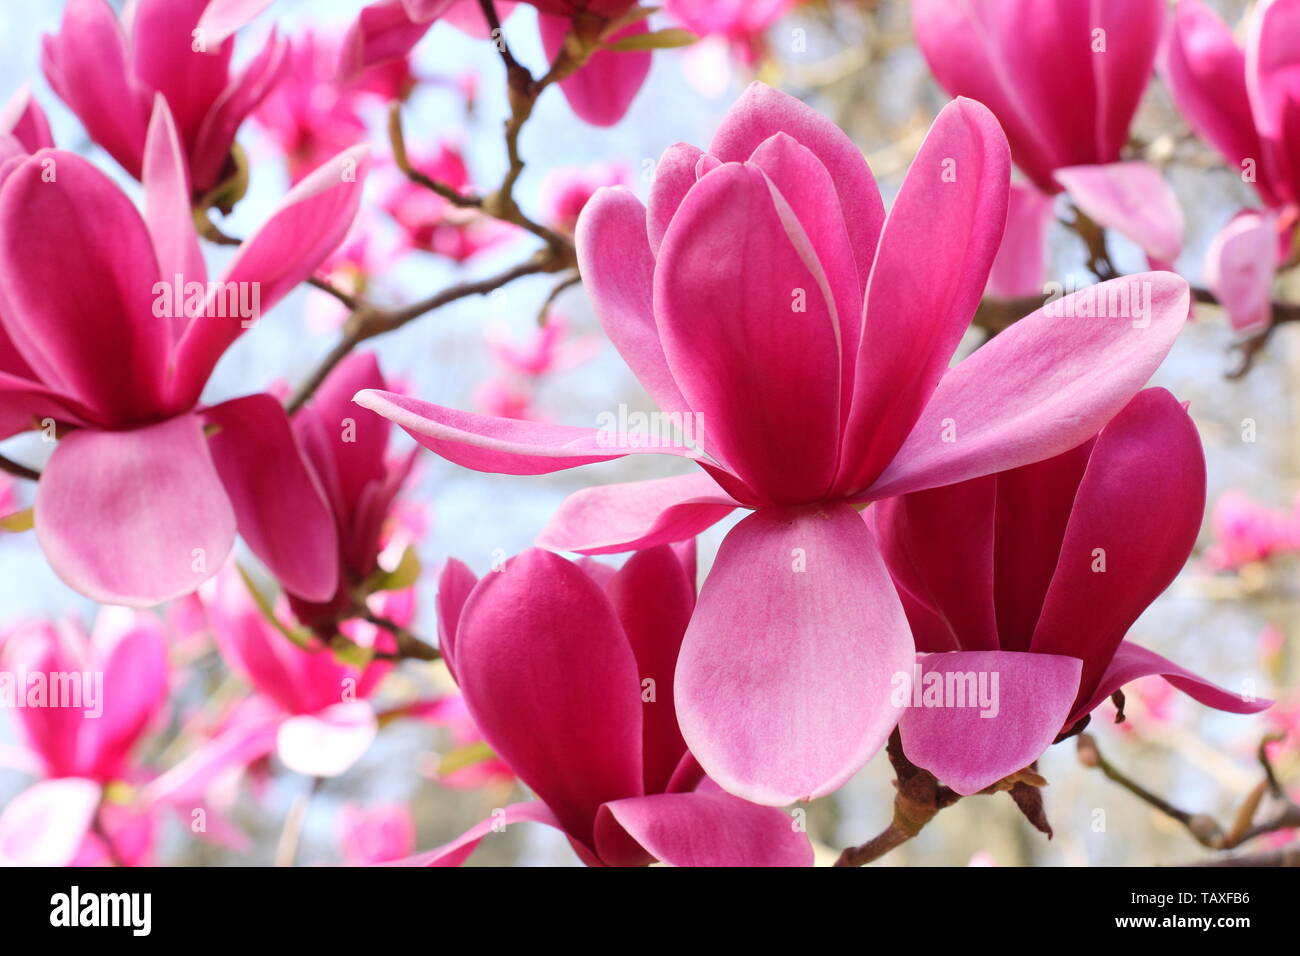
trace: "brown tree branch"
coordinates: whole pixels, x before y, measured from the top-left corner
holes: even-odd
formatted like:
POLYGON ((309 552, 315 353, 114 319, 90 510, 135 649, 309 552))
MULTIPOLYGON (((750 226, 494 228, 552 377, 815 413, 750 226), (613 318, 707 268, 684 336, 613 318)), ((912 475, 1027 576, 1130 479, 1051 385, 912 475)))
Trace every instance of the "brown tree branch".
POLYGON ((16 477, 34 481, 38 481, 40 477, 40 472, 27 466, 21 464, 10 459, 3 455, 0 455, 0 471, 8 473, 16 477))

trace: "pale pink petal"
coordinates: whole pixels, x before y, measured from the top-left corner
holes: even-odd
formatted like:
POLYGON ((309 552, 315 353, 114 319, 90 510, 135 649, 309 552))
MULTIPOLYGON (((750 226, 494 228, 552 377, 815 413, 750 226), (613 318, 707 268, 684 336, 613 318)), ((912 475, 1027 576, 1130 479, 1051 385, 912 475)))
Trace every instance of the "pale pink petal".
POLYGON ((866 488, 893 458, 943 374, 979 303, 1005 227, 1011 159, 1005 137, 992 114, 978 102, 958 98, 938 115, 910 168, 883 229, 867 289, 862 343, 855 353, 856 376, 835 486, 847 494, 866 488))
POLYGON ((668 865, 682 867, 812 867, 813 851, 806 834, 797 829, 791 816, 779 808, 758 806, 724 792, 694 792, 690 793, 656 794, 606 803, 600 813, 608 814, 655 858, 668 865))
POLYGON ((704 585, 680 654, 675 691, 680 725, 688 745, 710 776, 730 792, 758 803, 778 805, 830 793, 851 776, 882 746, 900 716, 888 699, 893 674, 911 670, 914 652, 904 613, 868 528, 855 510, 842 504, 800 509, 765 509, 747 517, 727 535, 704 585))
POLYGON ((269 7, 273 0, 209 0, 196 27, 205 32, 209 49, 221 43, 269 7))
POLYGON ((213 460, 238 519, 239 532, 257 556, 271 569, 285 589, 307 601, 325 601, 333 598, 339 582, 339 546, 334 516, 312 471, 308 468, 282 407, 270 395, 260 394, 230 401, 204 411, 204 421, 217 427, 209 442, 213 460))
POLYGON ((1058 169, 1054 175, 1077 206, 1095 222, 1132 240, 1154 261, 1171 265, 1182 251, 1184 227, 1183 215, 1175 194, 1158 169, 1146 162, 1131 161, 1099 165, 1081 166, 1058 169))
MULTIPOLYGON (((668 226, 685 196, 698 180, 697 167, 705 153, 698 147, 685 143, 676 143, 664 152, 656 165, 645 214, 647 232, 651 249, 657 255, 668 226)), ((594 245, 591 253, 599 254, 600 246, 594 245)))
POLYGON ((1061 298, 1014 324, 945 375, 898 455, 868 492, 870 498, 881 498, 1000 471, 1056 455, 1085 442, 1127 403, 1160 364, 1186 320, 1190 298, 1186 281, 1170 273, 1144 273, 1115 279, 1061 298), (1105 317, 1081 317, 1077 314, 1088 301, 1098 302, 1105 317))
POLYGON ((1236 694, 1215 684, 1147 649, 1125 640, 1119 646, 1091 696, 1077 707, 1068 720, 1071 724, 1089 713, 1126 684, 1146 676, 1160 675, 1172 685, 1206 706, 1231 713, 1244 714, 1258 713, 1272 706, 1274 701, 1256 696, 1249 689, 1236 694))
POLYGON ((666 412, 688 412, 686 403, 666 364, 652 308, 655 263, 646 234, 646 209, 626 187, 600 187, 582 209, 575 237, 580 270, 594 309, 612 343, 657 405, 666 412))
POLYGON ((535 800, 511 804, 493 811, 492 815, 452 841, 439 847, 402 860, 379 864, 383 866, 430 867, 452 867, 461 865, 473 852, 484 838, 492 833, 505 832, 508 826, 521 822, 537 822, 562 830, 562 826, 546 805, 540 801, 535 800))
POLYGON ((11 800, 0 815, 0 866, 61 867, 71 863, 90 828, 101 798, 101 787, 93 780, 71 777, 43 781, 33 785, 11 800))
POLYGON ((1233 329, 1240 334, 1247 335, 1261 331, 1270 323, 1272 316, 1272 288, 1276 273, 1277 228, 1275 214, 1246 210, 1238 214, 1213 238, 1207 251, 1204 269, 1206 283, 1226 312, 1233 329))
POLYGON ((719 521, 739 505, 726 494, 707 473, 695 473, 690 475, 584 488, 566 498, 537 539, 538 546, 557 551, 572 551, 589 554, 618 553, 691 538, 719 521))
POLYGON ((503 474, 537 475, 621 457, 635 453, 663 453, 693 457, 695 453, 685 446, 665 444, 654 447, 633 447, 623 435, 595 429, 489 416, 446 408, 395 393, 367 390, 356 395, 355 402, 398 424, 422 445, 454 463, 475 470, 503 474))
POLYGON ((1009 195, 1007 224, 999 250, 991 268, 987 293, 995 297, 1009 299, 1042 295, 1045 275, 1046 231, 1053 214, 1054 199, 1031 185, 1013 183, 1009 195))
POLYGON ((291 770, 311 777, 324 778, 339 776, 355 764, 367 750, 377 734, 378 722, 373 709, 367 701, 352 701, 335 704, 315 714, 293 716, 284 721, 278 731, 276 749, 278 757, 291 770))
POLYGON ((218 569, 233 545, 236 517, 218 475, 198 416, 184 415, 140 429, 113 432, 76 430, 60 441, 39 481, 35 504, 37 537, 52 568, 69 586, 103 603, 145 607, 188 594, 218 569))
POLYGON ((166 802, 176 806, 190 808, 204 800, 211 787, 225 774, 236 769, 241 769, 275 752, 278 731, 283 719, 279 712, 233 724, 188 753, 180 762, 148 783, 141 793, 145 803, 166 802))
POLYGON ((906 707, 898 724, 904 752, 912 763, 927 770, 960 795, 971 795, 1036 761, 1064 728, 1078 688, 1082 662, 1074 657, 994 650, 920 655, 917 670, 895 688, 906 707))

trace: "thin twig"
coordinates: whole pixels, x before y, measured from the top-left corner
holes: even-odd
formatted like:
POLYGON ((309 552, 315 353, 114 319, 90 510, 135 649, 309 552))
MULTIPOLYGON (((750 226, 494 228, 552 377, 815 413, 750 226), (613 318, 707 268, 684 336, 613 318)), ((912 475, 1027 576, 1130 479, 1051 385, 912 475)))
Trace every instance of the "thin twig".
POLYGON ((40 472, 27 466, 23 465, 8 458, 0 454, 0 471, 8 473, 16 477, 37 482, 40 478, 40 472))
POLYGON ((401 308, 383 309, 364 305, 352 314, 345 324, 343 336, 295 392, 285 407, 291 415, 305 403, 334 368, 341 361, 361 342, 401 327, 414 319, 460 299, 489 293, 523 276, 553 271, 554 264, 544 252, 491 277, 457 284, 423 300, 401 308))

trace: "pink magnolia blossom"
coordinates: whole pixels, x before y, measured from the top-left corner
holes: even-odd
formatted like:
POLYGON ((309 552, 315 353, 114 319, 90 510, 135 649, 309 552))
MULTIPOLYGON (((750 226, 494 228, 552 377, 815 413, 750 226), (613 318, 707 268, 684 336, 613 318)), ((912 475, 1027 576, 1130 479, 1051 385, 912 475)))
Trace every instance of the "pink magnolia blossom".
POLYGON ((134 178, 141 179, 146 161, 146 140, 158 94, 165 98, 174 120, 190 184, 196 196, 204 195, 234 172, 231 151, 239 127, 280 78, 286 66, 286 46, 274 34, 240 72, 231 75, 234 40, 228 36, 209 39, 202 31, 195 32, 210 0, 136 0, 127 23, 120 23, 107 0, 68 0, 59 33, 44 37, 41 62, 48 82, 82 122, 91 138, 105 149, 134 178))
POLYGON ((1269 508, 1253 500, 1240 491, 1231 490, 1221 495, 1212 512, 1210 524, 1216 541, 1206 554, 1207 565, 1216 570, 1235 570, 1254 562, 1267 560, 1276 555, 1300 549, 1300 499, 1290 513, 1269 508))
POLYGON ((415 847, 415 824, 409 808, 405 804, 389 803, 365 807, 349 802, 341 808, 339 818, 339 840, 345 864, 352 866, 364 866, 393 861, 409 855, 415 847))
POLYGON ((700 37, 724 40, 733 56, 746 66, 752 68, 759 62, 765 50, 765 34, 798 0, 665 0, 664 9, 667 14, 700 37))
POLYGON ((573 235, 582 209, 600 187, 626 186, 630 184, 627 167, 621 163, 604 163, 581 167, 561 167, 549 171, 541 184, 545 221, 554 229, 567 235, 573 235))
POLYGON ((1174 193, 1157 170, 1145 162, 1120 160, 1129 126, 1153 70, 1163 21, 1164 0, 970 0, 961 4, 944 0, 916 0, 912 7, 916 40, 941 86, 955 96, 969 96, 989 106, 1005 130, 1016 166, 1048 196, 1066 189, 1077 207, 1098 223, 1128 237, 1146 252, 1153 268, 1169 268, 1182 250, 1183 218, 1174 193))
MULTIPOLYGON (((403 175, 382 195, 381 204, 398 225, 408 248, 433 253, 461 263, 515 235, 515 228, 469 208, 461 208, 403 175)), ((412 156, 412 165, 420 172, 460 193, 470 189, 470 175, 460 149, 445 141, 425 156, 412 156)))
POLYGON ((159 96, 143 161, 146 198, 144 216, 105 175, 74 153, 45 149, 0 164, 0 434, 6 436, 53 420, 61 437, 38 486, 36 534, 53 568, 70 586, 99 601, 145 607, 189 592, 219 568, 239 528, 251 548, 297 593, 323 601, 331 596, 338 577, 335 536, 302 533, 328 505, 292 441, 288 419, 273 398, 258 394, 203 408, 199 396, 217 360, 244 328, 306 278, 343 237, 355 213, 369 159, 364 146, 341 155, 294 187, 268 221, 242 245, 218 283, 208 283, 191 216, 188 170, 171 114, 159 96))
MULTIPOLYGON (((229 566, 216 580, 208 606, 211 625, 222 656, 257 692, 226 730, 231 748, 241 752, 241 761, 247 763, 274 750, 286 766, 297 772, 316 777, 335 777, 350 768, 367 751, 379 728, 375 711, 368 699, 393 666, 390 661, 374 660, 362 670, 339 661, 326 648, 305 649, 294 644, 263 616, 234 570, 229 566)), ((350 621, 342 628, 359 646, 392 650, 391 637, 364 621, 350 621)), ((396 622, 407 625, 410 618, 396 622)))
POLYGON ((536 420, 544 420, 543 416, 533 405, 538 390, 547 376, 573 368, 589 360, 597 352, 598 344, 592 337, 568 338, 570 324, 564 316, 552 311, 545 325, 537 329, 522 344, 510 339, 500 325, 489 326, 486 335, 489 348, 502 373, 485 381, 475 390, 475 404, 483 413, 500 417, 536 420))
MULTIPOLYGON (((295 183, 308 173, 343 150, 365 140, 367 133, 366 123, 360 114, 360 83, 369 74, 364 74, 351 84, 344 84, 337 79, 337 44, 309 30, 303 32, 290 41, 287 55, 288 65, 285 76, 252 115, 255 122, 266 131, 287 162, 291 181, 295 183)), ((405 68, 405 60, 393 60, 392 65, 400 69, 405 68)))
MULTIPOLYGON (((345 78, 365 68, 408 54, 440 18, 473 35, 486 36, 487 29, 476 0, 383 0, 365 7, 349 30, 340 66, 345 78)), ((650 70, 650 52, 595 50, 582 67, 558 83, 575 114, 592 125, 609 127, 624 116, 650 70)), ((593 43, 635 5, 633 0, 528 0, 538 11, 538 25, 545 54, 553 62, 570 34, 575 32, 583 43, 593 43)), ((611 41, 648 32, 644 18, 613 32, 611 41)), ((498 3, 498 13, 503 19, 516 4, 498 3)))
POLYGON ((1300 3, 1295 0, 1265 0, 1254 7, 1248 24, 1245 50, 1238 46, 1229 28, 1200 0, 1178 0, 1159 67, 1174 100, 1193 128, 1241 172, 1243 180, 1253 185, 1266 209, 1243 211, 1224 228, 1207 251, 1206 280, 1227 311, 1232 325, 1240 332, 1259 331, 1271 318, 1268 304, 1276 267, 1290 260, 1292 239, 1300 205, 1300 87, 1294 82, 1300 59, 1295 39, 1300 27, 1300 3))
POLYGON ((590 866, 638 866, 657 860, 674 865, 812 865, 812 847, 782 810, 754 805, 721 791, 705 777, 682 739, 673 706, 673 671, 695 599, 693 541, 682 548, 662 545, 637 553, 618 571, 588 562, 586 567, 533 548, 478 581, 465 565, 449 561, 440 581, 439 602, 443 655, 484 738, 539 799, 507 806, 451 843, 403 862, 412 865, 459 866, 489 832, 522 819, 545 823, 563 831, 579 857, 590 866))
POLYGON ((330 508, 324 517, 331 527, 316 530, 313 537, 328 539, 333 531, 338 541, 338 581, 329 601, 317 602, 286 587, 296 617, 307 626, 331 626, 341 614, 348 617, 358 590, 377 569, 383 532, 395 499, 410 474, 418 448, 394 458, 388 457, 389 421, 368 412, 360 412, 350 399, 361 388, 387 388, 374 353, 356 352, 339 363, 293 420, 294 434, 330 508))
POLYGON ((1146 675, 1161 675, 1175 687, 1207 705, 1235 713, 1256 713, 1272 703, 1226 691, 1125 638, 1134 621, 1175 578, 1193 547, 1204 511, 1206 462, 1195 427, 1182 405, 1166 390, 1152 388, 1140 393, 1094 437, 1059 455, 1030 465, 876 503, 869 517, 907 612, 917 647, 919 681, 900 682, 900 738, 907 757, 962 794, 972 794, 1033 763, 1062 732, 1073 727, 1123 685, 1146 675), (988 707, 971 700, 930 699, 931 684, 951 689, 970 675, 992 690, 988 707))
POLYGON ((1187 315, 1188 285, 1175 275, 1156 273, 1122 279, 1150 292, 1149 322, 1116 315, 1070 320, 1047 308, 1024 318, 950 371, 948 363, 979 302, 1005 221, 1009 172, 1007 143, 994 117, 978 103, 960 99, 942 110, 909 171, 887 220, 871 171, 853 143, 834 124, 786 94, 755 83, 725 117, 708 152, 679 143, 661 158, 647 208, 625 189, 601 189, 585 209, 576 235, 582 278, 608 335, 663 412, 692 427, 694 444, 598 429, 492 419, 395 395, 364 391, 355 400, 389 417, 442 457, 479 471, 537 475, 634 453, 671 453, 696 461, 705 473, 586 489, 567 500, 538 540, 543 547, 594 554, 619 552, 692 537, 739 507, 753 511, 725 538, 684 641, 675 692, 683 734, 711 778, 746 799, 775 805, 832 792, 881 747, 898 717, 888 702, 892 674, 911 668, 913 646, 901 606, 870 534, 855 509, 868 501, 985 475, 1062 453, 1090 437, 1136 393, 1165 355, 1187 315))
POLYGON ((133 788, 144 777, 134 755, 142 738, 154 727, 167 700, 169 677, 166 640, 158 620, 119 609, 101 610, 89 634, 75 620, 56 626, 46 623, 17 628, 4 643, 0 670, 13 681, 14 693, 26 698, 14 709, 26 759, 6 761, 43 779, 15 798, 0 816, 0 861, 36 865, 98 865, 109 860, 135 865, 150 861, 160 806, 139 798, 133 788), (129 801, 108 796, 124 789, 131 797, 129 801), (98 821, 102 835, 90 832, 92 821, 98 821), (32 700, 33 687, 43 687, 39 700, 32 700), (112 840, 111 854, 102 841, 112 840))

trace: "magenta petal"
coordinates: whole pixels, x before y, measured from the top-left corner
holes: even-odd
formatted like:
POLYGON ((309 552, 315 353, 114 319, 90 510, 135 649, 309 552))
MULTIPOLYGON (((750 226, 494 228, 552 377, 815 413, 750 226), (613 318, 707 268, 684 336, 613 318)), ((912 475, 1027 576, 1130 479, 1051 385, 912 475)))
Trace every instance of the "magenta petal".
POLYGON ((760 144, 776 133, 784 132, 812 151, 830 173, 852 242, 861 285, 865 288, 885 215, 878 188, 869 166, 856 145, 836 124, 793 96, 756 81, 750 85, 727 113, 713 137, 709 153, 725 163, 746 161, 760 144))
POLYGON ((930 772, 960 795, 971 795, 1036 761, 1064 727, 1077 691, 1082 662, 1076 658, 1057 655, 1000 651, 966 651, 919 656, 918 663, 919 689, 901 681, 896 689, 905 707, 898 727, 907 759, 930 772))
POLYGON ((431 28, 434 21, 417 22, 411 18, 401 0, 383 0, 365 6, 349 27, 340 46, 339 76, 342 81, 349 81, 371 66, 406 56, 431 28))
POLYGON ((91 138, 106 149, 131 176, 139 178, 151 99, 148 91, 135 80, 128 61, 127 42, 113 8, 103 0, 68 0, 58 34, 44 36, 42 46, 42 69, 51 86, 83 123, 91 138))
POLYGON ((199 20, 197 28, 205 32, 209 48, 219 44, 257 16, 271 4, 274 0, 209 0, 199 20))
POLYGON ((1273 213, 1248 210, 1238 214, 1213 238, 1207 251, 1204 269, 1206 283, 1226 312, 1234 330, 1242 336, 1258 332, 1268 325, 1272 317, 1272 288, 1275 277, 1277 234, 1276 218, 1273 213))
POLYGON ((0 195, 0 320, 17 350, 45 384, 95 409, 104 424, 133 424, 157 415, 160 409, 170 336, 165 323, 154 316, 159 269, 150 236, 135 207, 115 183, 84 159, 68 151, 40 151, 17 166, 5 180, 0 195), (47 181, 50 162, 57 172, 55 182, 47 181))
POLYGON ((591 463, 611 460, 639 452, 695 456, 690 449, 674 444, 651 448, 633 447, 618 434, 586 428, 495 417, 451 409, 391 392, 364 390, 355 397, 356 403, 398 424, 420 444, 452 462, 479 471, 502 474, 530 475, 543 474, 591 463))
POLYGON ((79 746, 83 758, 93 758, 91 775, 100 780, 116 779, 126 773, 131 752, 166 700, 168 688, 167 640, 159 622, 148 615, 133 615, 125 619, 130 623, 125 629, 104 628, 109 612, 101 611, 93 637, 102 667, 106 690, 99 718, 83 721, 79 746), (120 688, 130 688, 130 693, 121 693, 120 688))
POLYGON ((646 209, 625 187, 603 187, 597 190, 581 211, 575 238, 580 269, 595 311, 612 343, 657 405, 666 412, 689 411, 666 363, 652 309, 655 262, 646 239, 646 209))
MULTIPOLYGON (((705 153, 696 146, 685 143, 675 143, 664 152, 656 165, 647 203, 646 224, 650 247, 656 255, 672 218, 685 196, 698 180, 697 168, 705 153)), ((583 210, 584 215, 595 200, 595 196, 583 210)), ((592 251, 600 252, 598 245, 592 251)))
POLYGON ((1006 223, 1010 160, 1006 139, 993 114, 977 102, 960 98, 947 106, 936 119, 909 170, 884 227, 866 293, 862 344, 855 354, 856 376, 836 486, 847 494, 863 490, 884 469, 906 437, 943 374, 978 305, 1006 223))
POLYGON ((317 713, 292 716, 282 723, 277 734, 276 751, 281 761, 292 771, 316 778, 328 778, 338 776, 345 772, 361 758, 374 740, 378 730, 378 722, 373 708, 368 701, 357 700, 337 703, 317 713))
POLYGON ((90 829, 101 799, 101 788, 94 780, 69 777, 38 782, 13 798, 0 814, 0 866, 59 867, 70 865, 90 829))
POLYGON ((491 817, 482 821, 454 840, 439 847, 405 859, 379 864, 383 866, 427 867, 452 867, 461 865, 473 852, 481 841, 490 833, 504 832, 508 826, 525 821, 541 823, 562 830, 562 826, 546 805, 540 801, 534 800, 515 803, 494 811, 491 817))
POLYGON ((236 518, 217 474, 199 418, 185 414, 145 428, 114 432, 76 430, 59 442, 38 485, 35 507, 37 536, 53 570, 71 587, 103 603, 145 607, 190 593, 220 567, 233 543, 236 518))
MULTIPOLYGON (((145 219, 157 256, 162 281, 169 284, 207 283, 206 267, 198 243, 191 206, 191 192, 188 168, 182 145, 165 99, 160 94, 156 97, 146 143, 142 179, 145 190, 145 219)), ((172 310, 179 313, 171 316, 174 340, 178 339, 188 321, 182 310, 172 310)))
POLYGON ((870 498, 881 498, 923 488, 939 486, 1045 459, 1084 443, 1124 406, 1149 378, 1171 347, 1188 314, 1189 293, 1186 281, 1170 273, 1145 273, 1115 279, 1059 299, 1014 324, 946 374, 895 459, 868 492, 870 498), (1107 317, 1079 317, 1087 301, 1106 303, 1107 317), (1130 304, 1122 308, 1121 292, 1130 304))
POLYGON ((1211 682, 1151 651, 1129 641, 1124 641, 1119 646, 1091 696, 1076 709, 1069 719, 1071 724, 1089 713, 1126 684, 1146 676, 1161 675, 1172 685, 1206 706, 1231 713, 1244 714, 1258 713, 1273 705, 1273 701, 1250 694, 1233 693, 1211 682))
POLYGON ((1148 163, 1135 161, 1057 169, 1055 176, 1079 208, 1101 226, 1115 230, 1133 241, 1155 261, 1172 264, 1182 251, 1184 226, 1183 214, 1172 189, 1158 170, 1148 163))
POLYGON ((581 568, 551 553, 532 549, 511 560, 503 570, 485 575, 471 594, 462 611, 455 642, 456 673, 469 710, 490 747, 546 802, 574 838, 591 847, 596 809, 607 800, 642 794, 642 706, 635 657, 611 606, 597 584, 581 568))
MULTIPOLYGON (((595 126, 610 126, 622 119, 649 72, 652 58, 648 51, 625 52, 598 50, 575 72, 560 82, 560 86, 574 113, 585 122, 595 126)), ((548 61, 553 61, 561 48, 571 25, 568 19, 542 14, 538 18, 539 30, 548 61)), ((647 32, 648 24, 643 20, 613 34, 614 40, 647 32)))
POLYGON ((1261 189, 1267 188, 1259 166, 1262 150, 1252 117, 1246 78, 1246 57, 1226 24, 1199 0, 1180 0, 1175 7, 1161 56, 1161 74, 1178 109, 1198 133, 1212 144, 1235 166, 1248 157, 1255 159, 1261 189))
MULTIPOLYGON (((258 312, 263 314, 316 270, 347 234, 357 210, 370 160, 368 146, 362 145, 345 151, 307 175, 288 192, 272 216, 241 245, 222 278, 227 287, 256 289, 258 312)), ((178 347, 176 386, 179 394, 196 398, 216 363, 226 349, 260 314, 249 320, 210 308, 191 321, 178 347)))
POLYGON ((584 488, 566 498, 537 539, 538 546, 553 550, 594 554, 617 553, 691 538, 719 521, 738 506, 707 473, 697 473, 683 476, 584 488))
POLYGON ((1071 655, 1085 660, 1080 694, 1089 696, 1133 622, 1178 575, 1193 547, 1205 509, 1205 458, 1195 425, 1180 402, 1165 389, 1153 388, 1142 391, 1099 433, 1078 488, 1056 566, 1032 640, 1034 652, 1071 655))
POLYGON ((437 622, 439 646, 443 659, 454 678, 456 673, 455 662, 455 642, 461 613, 468 597, 479 580, 462 561, 450 557, 439 576, 436 596, 437 622))
POLYGON ((252 550, 277 577, 286 590, 307 601, 326 601, 334 597, 339 581, 339 547, 335 521, 316 478, 306 464, 282 407, 270 395, 260 394, 233 400, 206 410, 205 421, 218 427, 210 440, 212 456, 238 518, 239 531, 252 550))
POLYGON ((55 146, 46 115, 31 93, 30 87, 24 83, 0 109, 0 132, 14 137, 26 152, 31 153, 43 148, 51 148, 55 146))
POLYGON ((804 867, 813 865, 813 849, 806 835, 796 829, 789 814, 779 808, 758 806, 724 792, 701 792, 658 794, 613 801, 601 808, 601 815, 610 814, 618 824, 654 857, 667 865, 682 867, 804 867))
POLYGON ((1046 231, 1053 214, 1053 198, 1031 185, 1013 183, 1009 194, 1007 224, 997 255, 991 268, 987 293, 995 297, 1009 299, 1042 295, 1045 275, 1046 231))
POLYGON ((892 498, 872 504, 869 513, 883 557, 899 590, 938 617, 938 634, 926 620, 924 631, 913 625, 914 636, 920 629, 927 639, 923 645, 918 635, 919 650, 998 649, 999 643, 994 602, 994 540, 997 491, 995 478, 987 477, 892 498))
POLYGON ((166 99, 183 142, 193 144, 206 116, 226 85, 234 46, 195 31, 206 4, 204 0, 135 0, 127 22, 130 31, 131 75, 152 94, 148 106, 154 111, 153 97, 160 94, 166 99))
POLYGON ((681 643, 695 605, 695 586, 670 546, 661 545, 634 553, 604 588, 634 652, 641 691, 645 793, 664 792, 687 749, 678 727, 673 694, 674 676, 681 643))
POLYGON ((689 406, 704 418, 706 450, 760 494, 773 501, 815 501, 826 493, 834 473, 840 428, 842 350, 832 288, 795 214, 758 166, 732 163, 715 169, 697 184, 675 216, 662 245, 655 272, 655 313, 665 356, 689 406))
POLYGON ((748 516, 727 535, 703 588, 681 651, 675 688, 679 721, 688 746, 711 777, 729 791, 757 803, 780 805, 833 792, 882 746, 899 717, 889 701, 891 681, 897 672, 911 672, 914 651, 903 610, 868 528, 856 511, 842 504, 800 509, 765 509, 748 516))

